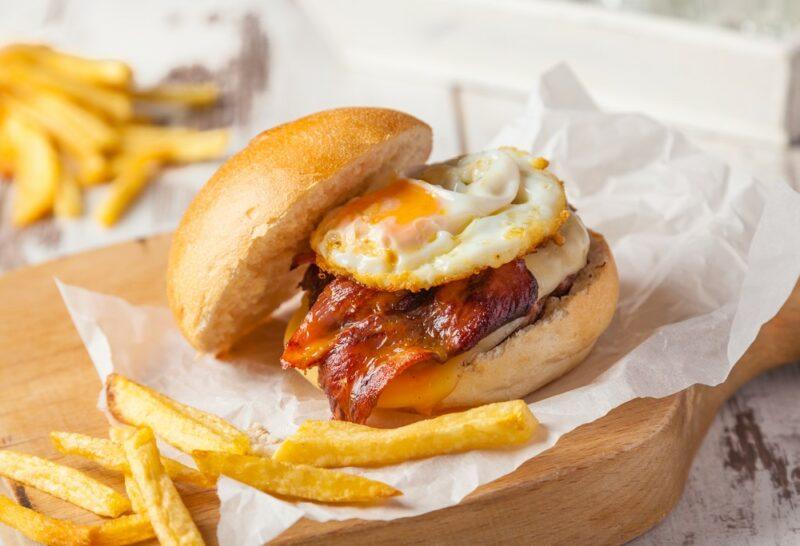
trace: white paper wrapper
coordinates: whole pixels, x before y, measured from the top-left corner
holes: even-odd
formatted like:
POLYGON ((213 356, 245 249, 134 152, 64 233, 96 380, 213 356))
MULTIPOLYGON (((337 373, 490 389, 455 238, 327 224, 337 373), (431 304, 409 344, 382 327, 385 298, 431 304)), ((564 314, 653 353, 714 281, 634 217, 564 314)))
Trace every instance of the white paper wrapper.
MULTIPOLYGON (((620 301, 617 316, 588 359, 574 371, 530 397, 531 408, 545 428, 531 444, 513 451, 465 453, 357 472, 392 484, 405 494, 384 505, 369 508, 337 507, 282 501, 226 478, 220 483, 221 517, 218 533, 221 544, 257 545, 279 534, 303 516, 319 521, 353 518, 388 519, 410 516, 453 505, 475 488, 514 470, 523 462, 554 445, 563 434, 636 397, 663 397, 697 383, 713 385, 722 382, 756 335, 761 325, 778 311, 800 275, 800 195, 776 180, 766 185, 694 149, 678 133, 642 115, 601 113, 569 71, 561 66, 544 75, 522 116, 510 122, 491 145, 513 145, 552 159, 552 169, 566 181, 569 196, 587 225, 604 234, 612 245, 620 274, 620 301)), ((116 298, 61 284, 62 295, 101 378, 115 370, 189 404, 221 415, 243 428, 260 422, 279 438, 288 434, 306 418, 328 418, 327 401, 296 374, 278 369, 280 322, 250 340, 231 364, 199 356, 182 340, 167 309, 132 306, 116 298)))

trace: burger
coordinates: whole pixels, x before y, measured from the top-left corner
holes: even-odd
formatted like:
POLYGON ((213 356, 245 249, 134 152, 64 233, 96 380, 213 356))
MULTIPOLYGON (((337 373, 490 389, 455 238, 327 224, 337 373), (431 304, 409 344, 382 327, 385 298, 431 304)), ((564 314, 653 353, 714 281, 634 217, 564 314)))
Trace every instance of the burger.
POLYGON ((377 407, 410 410, 426 414, 522 397, 568 372, 586 357, 613 317, 619 292, 615 261, 603 236, 587 229, 567 200, 563 182, 548 169, 548 161, 517 149, 501 148, 464 155, 442 163, 425 165, 433 143, 431 127, 406 113, 380 108, 343 108, 317 113, 263 132, 217 170, 189 206, 172 241, 168 271, 169 304, 185 338, 201 352, 220 354, 268 319, 281 304, 302 291, 302 301, 287 325, 280 364, 301 373, 328 397, 333 418, 363 424, 377 407))

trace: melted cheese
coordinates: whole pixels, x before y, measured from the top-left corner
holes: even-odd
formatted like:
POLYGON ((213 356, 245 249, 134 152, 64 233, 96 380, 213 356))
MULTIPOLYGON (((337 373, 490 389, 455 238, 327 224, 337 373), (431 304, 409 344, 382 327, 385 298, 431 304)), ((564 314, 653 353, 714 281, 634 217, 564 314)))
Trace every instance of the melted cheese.
POLYGON ((563 238, 563 244, 560 245, 552 241, 544 245, 525 257, 526 266, 536 278, 538 285, 538 295, 540 299, 549 295, 568 276, 576 273, 586 265, 590 243, 589 233, 578 216, 574 212, 560 230, 560 234, 563 238))
MULTIPOLYGON (((389 383, 378 401, 378 407, 390 409, 412 408, 421 413, 430 413, 436 405, 453 391, 465 366, 479 354, 493 349, 525 324, 527 317, 521 317, 499 328, 485 337, 469 351, 458 355, 443 363, 426 363, 412 367, 389 383)), ((562 244, 551 242, 525 257, 526 265, 537 280, 539 288, 539 299, 545 298, 568 276, 577 272, 584 267, 587 261, 590 240, 588 232, 578 216, 573 214, 560 230, 564 240, 562 244)), ((284 338, 284 344, 300 325, 308 311, 308 299, 304 296, 301 306, 293 315, 288 323, 284 338)), ((318 384, 317 367, 306 370, 298 370, 314 385, 318 384)))

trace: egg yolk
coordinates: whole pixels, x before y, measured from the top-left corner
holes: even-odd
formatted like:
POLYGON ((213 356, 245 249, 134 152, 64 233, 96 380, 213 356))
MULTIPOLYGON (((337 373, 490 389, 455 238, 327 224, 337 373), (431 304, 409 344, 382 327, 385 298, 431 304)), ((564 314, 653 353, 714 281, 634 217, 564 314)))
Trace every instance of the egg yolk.
POLYGON ((370 224, 375 224, 391 218, 401 225, 408 224, 419 218, 431 216, 442 213, 438 200, 429 192, 420 186, 406 179, 400 179, 385 187, 352 200, 340 209, 334 224, 346 223, 357 217, 370 224))

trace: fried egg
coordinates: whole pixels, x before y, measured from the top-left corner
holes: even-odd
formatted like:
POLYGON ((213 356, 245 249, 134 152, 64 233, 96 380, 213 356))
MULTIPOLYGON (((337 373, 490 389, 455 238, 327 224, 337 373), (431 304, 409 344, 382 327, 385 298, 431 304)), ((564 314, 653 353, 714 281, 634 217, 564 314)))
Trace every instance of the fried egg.
POLYGON ((487 267, 498 267, 518 257, 524 256, 555 235, 570 215, 562 183, 545 168, 548 162, 515 149, 503 148, 468 155, 427 167, 414 178, 384 178, 374 183, 366 193, 329 212, 311 236, 311 245, 322 268, 340 275, 346 275, 367 286, 387 290, 420 290, 470 276, 487 267))

